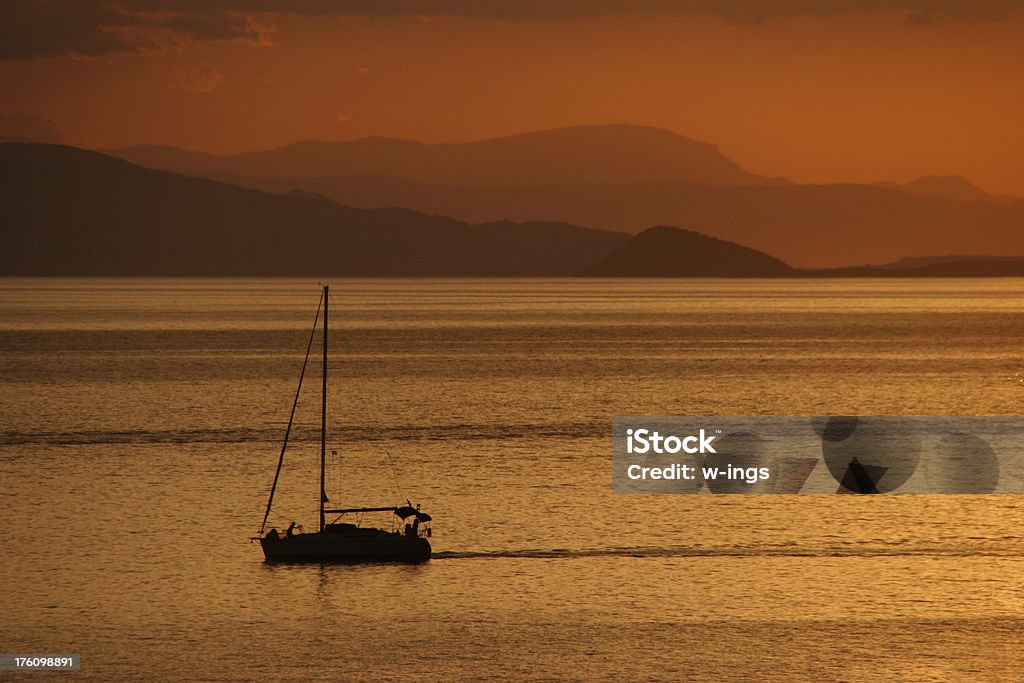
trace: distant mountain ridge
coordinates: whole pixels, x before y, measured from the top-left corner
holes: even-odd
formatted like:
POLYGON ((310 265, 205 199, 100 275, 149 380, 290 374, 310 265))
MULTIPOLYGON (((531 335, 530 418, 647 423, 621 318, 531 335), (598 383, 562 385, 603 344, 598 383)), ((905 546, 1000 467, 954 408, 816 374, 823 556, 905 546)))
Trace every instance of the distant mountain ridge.
POLYGON ((629 239, 625 234, 551 222, 515 224, 506 221, 473 226, 447 217, 427 215, 406 209, 353 209, 316 197, 275 195, 222 183, 139 167, 106 155, 58 145, 11 143, 0 146, 0 275, 351 276, 532 276, 573 275, 604 257, 608 251, 629 239))
POLYGON ((975 185, 962 176, 954 175, 927 175, 906 183, 900 184, 893 182, 880 182, 875 184, 879 186, 899 189, 919 196, 932 197, 970 202, 979 201, 986 201, 1006 205, 1020 201, 1020 198, 1013 195, 994 195, 975 185))
POLYGON ((894 261, 908 254, 1024 254, 1024 200, 990 195, 959 176, 929 176, 907 183, 801 185, 748 173, 711 146, 660 129, 624 125, 561 128, 468 143, 428 144, 384 138, 369 138, 348 142, 305 142, 265 151, 223 156, 147 147, 127 148, 108 152, 144 166, 166 169, 281 194, 297 190, 321 195, 345 206, 361 208, 402 207, 472 223, 554 221, 635 234, 654 225, 680 226, 770 253, 798 268, 829 268, 894 261))
POLYGON ((506 221, 470 225, 454 219, 400 208, 364 209, 345 207, 310 191, 273 194, 215 181, 144 168, 108 156, 61 145, 0 143, 0 275, 125 276, 565 276, 580 275, 630 277, 807 277, 1024 276, 1024 260, 980 257, 923 257, 900 264, 811 271, 795 268, 764 251, 690 230, 661 226, 634 235, 550 221, 518 223, 506 221))
POLYGON ((733 185, 759 185, 788 184, 784 179, 762 177, 745 170, 719 152, 715 145, 699 142, 662 129, 622 124, 578 126, 526 133, 472 142, 431 144, 381 137, 335 142, 306 141, 268 150, 221 156, 157 146, 140 146, 100 151, 143 166, 186 173, 229 174, 259 178, 276 177, 321 177, 355 175, 379 175, 426 183, 477 186, 528 186, 532 185, 680 181, 733 185))
POLYGON ((852 184, 761 186, 724 186, 682 182, 484 187, 428 184, 382 176, 353 176, 326 178, 256 178, 214 174, 203 176, 281 194, 295 188, 317 193, 348 206, 366 207, 401 206, 475 223, 504 219, 516 221, 553 220, 636 234, 653 225, 677 225, 765 251, 799 267, 825 268, 894 261, 908 254, 932 255, 959 254, 1024 254, 1024 203, 971 202, 912 194, 896 188, 852 184))
POLYGON ((1024 255, 1019 256, 973 255, 949 255, 922 257, 906 257, 894 262, 876 265, 871 267, 890 269, 908 269, 934 266, 951 263, 972 261, 973 262, 1024 262, 1024 255))
POLYGON ((638 234, 629 241, 615 248, 599 263, 583 272, 585 276, 598 277, 724 278, 889 278, 954 277, 963 278, 986 277, 1024 277, 1024 257, 991 259, 955 256, 905 260, 894 264, 827 269, 806 269, 794 268, 779 259, 751 248, 691 231, 667 226, 656 226, 638 234))

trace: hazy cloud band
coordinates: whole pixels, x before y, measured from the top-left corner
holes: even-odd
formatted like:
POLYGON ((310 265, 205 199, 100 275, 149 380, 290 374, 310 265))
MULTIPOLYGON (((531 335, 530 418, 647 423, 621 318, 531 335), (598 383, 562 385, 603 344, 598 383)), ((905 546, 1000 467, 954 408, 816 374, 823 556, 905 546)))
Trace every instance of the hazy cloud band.
POLYGON ((65 2, 56 0, 17 1, 0 4, 0 60, 70 55, 88 58, 120 53, 153 54, 182 51, 196 44, 215 41, 235 41, 264 46, 271 44, 275 15, 390 16, 456 16, 486 19, 568 19, 630 14, 685 13, 715 15, 746 23, 798 16, 830 16, 852 12, 894 12, 902 14, 910 24, 923 25, 938 17, 960 20, 998 21, 1024 6, 1024 0, 720 0, 466 0, 224 0, 211 9, 211 3, 199 0, 72 0, 65 2))

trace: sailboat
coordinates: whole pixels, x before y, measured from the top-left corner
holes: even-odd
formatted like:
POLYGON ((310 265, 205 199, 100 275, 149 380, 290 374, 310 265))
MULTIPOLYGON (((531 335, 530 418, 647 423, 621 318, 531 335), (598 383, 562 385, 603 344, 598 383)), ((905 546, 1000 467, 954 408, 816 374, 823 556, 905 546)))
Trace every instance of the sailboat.
POLYGON ((328 499, 325 489, 327 430, 328 324, 329 287, 324 285, 321 300, 310 336, 299 382, 264 517, 257 538, 268 562, 418 562, 430 559, 431 547, 429 542, 431 517, 409 501, 404 505, 371 507, 327 508, 328 499), (305 373, 322 310, 322 371, 319 500, 319 525, 317 531, 305 533, 293 522, 283 534, 272 528, 267 532, 266 528, 283 463, 305 373), (338 521, 347 514, 390 512, 404 522, 404 529, 387 530, 338 521))

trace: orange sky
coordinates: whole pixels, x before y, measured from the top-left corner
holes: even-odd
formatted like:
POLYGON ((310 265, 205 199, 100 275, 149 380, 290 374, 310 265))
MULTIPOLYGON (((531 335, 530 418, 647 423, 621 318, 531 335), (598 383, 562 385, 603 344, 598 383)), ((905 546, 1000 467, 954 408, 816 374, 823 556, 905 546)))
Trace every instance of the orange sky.
POLYGON ((580 123, 626 122, 658 126, 713 144, 749 170, 805 182, 907 180, 926 174, 961 174, 993 193, 1024 193, 1024 11, 992 20, 943 16, 919 17, 895 11, 809 16, 798 12, 754 22, 693 12, 655 13, 592 17, 524 18, 379 16, 371 18, 259 14, 245 19, 259 25, 239 39, 153 41, 140 53, 116 49, 86 58, 70 56, 59 46, 47 56, 17 55, 0 60, 0 111, 52 120, 71 144, 100 148, 152 142, 223 153, 269 147, 301 139, 338 139, 383 135, 431 141, 459 141, 580 123))

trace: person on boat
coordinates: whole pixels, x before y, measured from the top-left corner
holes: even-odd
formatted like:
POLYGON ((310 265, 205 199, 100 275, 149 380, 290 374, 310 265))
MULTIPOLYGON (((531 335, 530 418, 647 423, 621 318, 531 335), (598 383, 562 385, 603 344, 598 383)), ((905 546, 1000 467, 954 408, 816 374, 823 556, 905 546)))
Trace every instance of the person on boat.
POLYGON ((296 526, 296 522, 292 521, 286 531, 286 538, 287 536, 289 538, 293 536, 294 530, 296 526))

